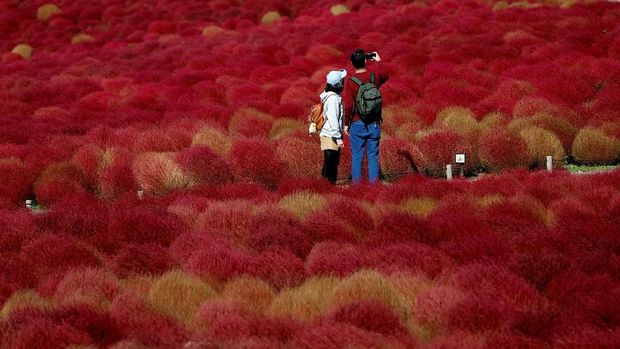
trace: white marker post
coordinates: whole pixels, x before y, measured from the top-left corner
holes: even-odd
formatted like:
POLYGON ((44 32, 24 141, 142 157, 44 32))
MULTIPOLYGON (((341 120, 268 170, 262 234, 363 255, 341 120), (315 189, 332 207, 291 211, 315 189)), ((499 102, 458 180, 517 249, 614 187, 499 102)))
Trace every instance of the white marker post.
POLYGON ((452 180, 452 166, 451 164, 447 164, 446 167, 446 176, 447 180, 452 180))
POLYGON ((459 176, 463 177, 464 175, 464 165, 466 161, 466 154, 464 153, 456 153, 455 156, 455 162, 457 165, 459 169, 459 176))
POLYGON ((553 166, 553 160, 552 156, 547 156, 546 159, 547 170, 548 172, 552 172, 553 166))

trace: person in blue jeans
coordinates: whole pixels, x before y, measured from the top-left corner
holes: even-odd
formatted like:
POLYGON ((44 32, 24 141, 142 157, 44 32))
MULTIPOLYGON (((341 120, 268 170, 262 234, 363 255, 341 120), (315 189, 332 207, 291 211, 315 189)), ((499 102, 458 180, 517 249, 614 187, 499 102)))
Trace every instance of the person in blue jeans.
POLYGON ((365 148, 368 162, 368 178, 369 182, 374 183, 378 181, 380 169, 379 162, 379 158, 381 131, 381 123, 382 119, 380 114, 371 120, 363 121, 355 109, 355 101, 360 87, 358 83, 353 83, 356 79, 362 83, 373 82, 378 88, 388 80, 389 76, 380 64, 381 58, 377 52, 372 52, 367 54, 361 49, 357 49, 351 55, 351 62, 355 70, 355 74, 350 78, 352 82, 345 84, 345 89, 342 94, 343 98, 346 124, 344 129, 345 133, 349 135, 352 157, 352 179, 353 183, 359 183, 362 178, 362 165, 365 148))

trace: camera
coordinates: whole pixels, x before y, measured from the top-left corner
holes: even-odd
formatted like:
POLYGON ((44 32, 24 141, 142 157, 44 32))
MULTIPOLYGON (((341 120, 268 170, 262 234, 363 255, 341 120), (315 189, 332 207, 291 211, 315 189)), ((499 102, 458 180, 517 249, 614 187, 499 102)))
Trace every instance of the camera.
POLYGON ((371 60, 375 58, 376 57, 376 53, 372 52, 373 53, 367 53, 365 56, 365 57, 367 60, 371 60))

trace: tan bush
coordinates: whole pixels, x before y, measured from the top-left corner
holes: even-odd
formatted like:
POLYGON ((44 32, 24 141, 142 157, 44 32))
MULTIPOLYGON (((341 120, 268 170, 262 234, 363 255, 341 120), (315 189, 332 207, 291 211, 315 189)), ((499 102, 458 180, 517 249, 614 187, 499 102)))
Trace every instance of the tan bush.
POLYGON ((499 1, 493 5, 492 10, 495 11, 504 10, 510 7, 508 3, 509 2, 503 1, 499 1))
POLYGON ((94 41, 94 37, 88 34, 84 33, 79 33, 72 37, 71 43, 74 44, 86 42, 90 42, 94 41))
POLYGON ((209 25, 205 27, 204 27, 202 31, 202 35, 208 37, 213 36, 222 32, 223 32, 223 29, 220 27, 216 25, 209 25))
POLYGON ((329 295, 330 295, 340 282, 337 278, 331 277, 316 277, 308 280, 303 284, 297 288, 284 290, 275 297, 266 312, 267 315, 300 321, 311 321, 323 313, 326 308, 329 295))
POLYGON ((412 107, 408 106, 396 105, 389 105, 384 108, 382 114, 383 119, 382 126, 382 131, 388 134, 392 134, 396 133, 399 128, 404 124, 412 122, 419 126, 419 130, 426 126, 419 118, 412 107))
POLYGON ((530 119, 531 125, 541 127, 555 134, 561 142, 566 152, 569 152, 572 143, 577 132, 577 128, 565 117, 558 114, 554 114, 545 112, 540 112, 533 115, 530 119))
POLYGON ((271 303, 274 296, 274 291, 270 285, 261 279, 247 276, 242 276, 229 281, 224 287, 221 293, 223 298, 237 301, 239 302, 249 309, 254 311, 257 313, 263 313, 271 303))
POLYGON ((261 20, 261 24, 265 24, 270 25, 277 21, 281 19, 281 15, 276 11, 269 11, 262 16, 261 20))
POLYGON ((187 326, 191 324, 194 315, 199 306, 205 301, 213 298, 217 296, 216 291, 208 284, 198 278, 179 271, 171 271, 161 276, 153 285, 148 294, 148 301, 151 306, 158 311, 174 318, 187 326))
MULTIPOLYGON (((408 309, 412 309, 415 304, 420 293, 430 288, 432 284, 432 282, 423 276, 407 274, 407 273, 392 274, 388 279, 390 284, 396 293, 407 307, 408 309)), ((419 337, 418 334, 423 334, 424 330, 420 324, 412 317, 409 318, 406 324, 412 333, 419 337)))
POLYGON ((411 122, 406 122, 401 125, 396 129, 395 134, 398 137, 415 143, 416 139, 415 135, 425 127, 421 122, 417 121, 409 121, 411 122))
POLYGON ((298 218, 303 220, 309 215, 323 210, 327 202, 323 195, 310 192, 304 191, 287 195, 281 198, 280 202, 280 206, 294 214, 298 218))
POLYGON ((506 122, 506 117, 502 113, 498 112, 491 112, 483 117, 483 119, 478 123, 481 133, 486 133, 491 130, 497 127, 502 127, 506 122))
POLYGON ((46 21, 53 15, 61 12, 61 10, 57 5, 53 4, 44 4, 46 5, 39 6, 37 10, 37 19, 40 21, 46 21))
POLYGON ((147 152, 139 155, 134 160, 132 166, 132 171, 137 183, 146 193, 154 195, 162 195, 176 189, 187 187, 191 184, 187 176, 186 177, 177 163, 173 161, 171 155, 164 153, 147 152))
POLYGON ((20 290, 13 293, 10 298, 5 301, 1 311, 0 312, 0 316, 5 319, 10 316, 13 311, 29 308, 32 309, 48 310, 53 307, 53 302, 42 297, 34 290, 20 290))
POLYGON ((408 213, 415 215, 419 217, 425 217, 438 205, 438 201, 435 198, 421 197, 419 198, 411 198, 406 200, 401 203, 401 207, 408 213))
POLYGON ((611 164, 620 157, 620 141, 614 137, 608 135, 603 131, 599 129, 589 128, 584 128, 578 132, 572 145, 571 153, 575 160, 586 165, 600 165, 611 164))
POLYGON ((337 16, 342 14, 349 13, 350 11, 350 9, 344 4, 335 4, 337 5, 333 5, 330 9, 330 11, 333 16, 337 16))
POLYGON ((328 309, 336 309, 344 305, 366 300, 375 301, 382 303, 401 316, 402 320, 407 321, 410 315, 410 311, 406 303, 398 294, 385 276, 374 270, 360 270, 342 281, 333 291, 328 297, 328 309))
POLYGON ((24 59, 30 59, 32 56, 33 51, 33 47, 27 44, 19 44, 13 48, 11 52, 19 55, 24 59))
POLYGON ((221 130, 214 128, 210 127, 206 127, 201 129, 193 136, 192 141, 192 145, 205 145, 209 147, 216 153, 221 156, 225 155, 228 151, 231 145, 230 137, 221 130))
POLYGON ((516 136, 520 135, 521 131, 525 129, 526 128, 533 126, 532 123, 531 119, 527 118, 513 118, 506 126, 506 130, 512 135, 516 136))
POLYGON ((544 167, 546 163, 546 156, 552 156, 555 163, 563 162, 566 155, 560 141, 556 135, 542 128, 535 126, 529 126, 520 131, 520 137, 525 141, 529 154, 529 164, 533 166, 544 167))
POLYGON ((543 97, 531 96, 525 96, 517 102, 513 108, 513 118, 527 118, 532 116, 538 113, 547 113, 558 114, 559 112, 558 108, 549 101, 543 97))
POLYGON ((442 109, 437 115, 435 123, 435 127, 450 130, 466 138, 470 139, 478 134, 479 130, 478 123, 472 111, 467 108, 455 106, 442 109))
POLYGON ((299 131, 304 131, 307 129, 307 125, 304 122, 290 118, 277 118, 273 124, 269 133, 269 139, 279 139, 291 133, 299 131))

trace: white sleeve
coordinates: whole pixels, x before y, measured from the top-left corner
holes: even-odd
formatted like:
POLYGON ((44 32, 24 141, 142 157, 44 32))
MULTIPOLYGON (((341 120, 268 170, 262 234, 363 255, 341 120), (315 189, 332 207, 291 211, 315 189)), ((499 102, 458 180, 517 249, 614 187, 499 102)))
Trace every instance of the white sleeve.
POLYGON ((340 139, 343 137, 341 132, 342 126, 342 115, 341 100, 339 96, 329 96, 325 102, 324 109, 325 116, 330 127, 333 132, 332 134, 335 138, 340 139))

